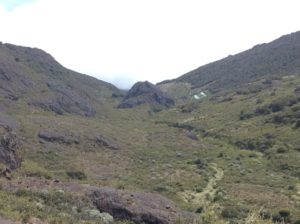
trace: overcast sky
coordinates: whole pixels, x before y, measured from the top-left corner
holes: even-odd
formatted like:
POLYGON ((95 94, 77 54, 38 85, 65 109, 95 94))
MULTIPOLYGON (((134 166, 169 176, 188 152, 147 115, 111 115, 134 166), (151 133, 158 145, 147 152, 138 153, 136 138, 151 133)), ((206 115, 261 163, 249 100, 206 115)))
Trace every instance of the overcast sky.
POLYGON ((300 0, 294 0, 134 0, 0 0, 0 41, 15 44, 40 48, 52 54, 60 63, 69 68, 113 83, 122 88, 127 88, 137 81, 148 80, 155 83, 163 80, 177 77, 202 65, 242 51, 252 47, 257 44, 271 41, 283 35, 300 30, 300 0))

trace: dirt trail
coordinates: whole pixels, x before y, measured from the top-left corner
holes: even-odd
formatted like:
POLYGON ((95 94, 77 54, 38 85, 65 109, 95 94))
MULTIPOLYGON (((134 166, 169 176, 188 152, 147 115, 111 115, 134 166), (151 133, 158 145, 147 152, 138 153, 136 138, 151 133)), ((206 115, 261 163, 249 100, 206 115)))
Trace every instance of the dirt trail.
POLYGON ((215 195, 217 191, 216 185, 218 181, 219 181, 223 178, 224 174, 223 170, 220 168, 218 168, 216 164, 211 164, 211 167, 215 170, 215 174, 211 177, 207 185, 203 190, 202 192, 190 191, 185 191, 181 193, 180 194, 184 201, 193 205, 205 208, 206 207, 210 204, 211 200, 215 195))

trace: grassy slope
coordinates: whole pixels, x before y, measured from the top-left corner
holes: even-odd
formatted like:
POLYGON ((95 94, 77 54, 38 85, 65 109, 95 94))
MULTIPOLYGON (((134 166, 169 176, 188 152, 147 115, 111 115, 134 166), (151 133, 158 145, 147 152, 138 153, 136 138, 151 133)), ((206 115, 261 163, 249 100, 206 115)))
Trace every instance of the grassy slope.
MULTIPOLYGON (((276 124, 269 122, 275 115, 282 115, 290 113, 291 107, 286 107, 281 111, 267 115, 255 116, 249 119, 240 120, 240 115, 241 111, 252 112, 257 108, 283 98, 287 100, 295 96, 295 86, 299 86, 300 76, 286 76, 271 87, 263 89, 259 92, 240 95, 233 92, 224 92, 218 97, 214 99, 205 100, 200 103, 196 103, 196 109, 190 113, 182 113, 177 110, 172 111, 172 114, 167 113, 160 118, 170 122, 180 122, 205 131, 207 136, 202 140, 206 143, 213 145, 213 150, 207 150, 201 153, 201 157, 209 159, 224 170, 224 178, 219 182, 219 186, 224 190, 226 197, 221 200, 221 204, 240 207, 263 206, 273 211, 288 208, 294 216, 299 218, 299 162, 300 155, 298 151, 299 143, 300 130, 295 128, 295 123, 280 124, 276 124), (264 136, 272 135, 272 145, 263 150, 258 147, 256 150, 243 150, 236 146, 235 142, 240 141, 244 142, 250 140, 258 142, 267 141, 264 136), (277 152, 280 147, 284 152, 277 152), (262 102, 258 105, 258 99, 262 102)), ((261 83, 257 82, 252 85, 258 85, 261 83)), ((200 136, 204 135, 198 132, 200 136)))
MULTIPOLYGON (((240 111, 251 111, 280 97, 293 95, 295 84, 300 83, 300 77, 281 79, 279 86, 264 89, 257 93, 249 93, 241 96, 230 91, 219 97, 207 99, 196 103, 196 109, 189 113, 182 113, 180 107, 162 111, 158 113, 150 113, 147 107, 125 110, 112 109, 118 102, 113 100, 101 109, 106 113, 99 114, 94 118, 87 118, 71 115, 60 116, 25 106, 20 103, 9 109, 14 113, 21 125, 18 131, 22 139, 24 149, 22 153, 25 162, 19 171, 13 175, 21 179, 30 174, 39 178, 58 178, 63 181, 73 181, 98 186, 107 185, 120 188, 158 192, 174 200, 184 208, 193 211, 204 208, 203 217, 212 211, 221 218, 221 211, 225 209, 231 209, 239 212, 230 219, 243 219, 243 211, 249 211, 264 207, 272 213, 276 213, 282 209, 287 209, 291 212, 293 219, 300 218, 299 189, 300 184, 298 174, 293 172, 299 168, 300 153, 296 150, 300 130, 294 128, 294 124, 281 125, 270 123, 265 123, 273 114, 240 120, 240 111), (68 132, 70 136, 79 136, 80 144, 63 145, 59 144, 46 145, 39 143, 37 136, 38 131, 44 129, 63 130, 68 132), (263 152, 255 150, 243 150, 237 147, 234 143, 239 140, 252 139, 259 139, 266 133, 274 135, 274 145, 269 149, 263 152), (94 146, 93 137, 98 134, 113 137, 121 145, 121 149, 116 151, 94 146), (188 130, 171 126, 176 123, 188 125, 195 128, 193 132, 200 138, 198 142, 187 137, 188 130), (65 172, 71 170, 83 171, 87 176, 87 180, 70 180, 65 172), (288 150, 283 153, 277 153, 277 147, 284 147, 288 150), (281 164, 288 164, 290 169, 283 169, 281 164), (261 99, 263 103, 257 105, 257 99, 261 99), (205 165, 199 166, 198 158, 205 165), (218 170, 223 172, 222 176, 218 175, 218 170)), ((16 218, 25 217, 29 214, 36 214, 34 204, 29 203, 28 211, 24 210, 18 214, 9 212, 5 209, 1 209, 1 213, 8 218, 16 218)), ((17 197, 17 200, 30 200, 27 195, 23 197, 17 197)), ((13 200, 6 200, 2 192, 1 199, 13 204, 13 200)), ((64 213, 70 210, 61 208, 64 213)))
MULTIPOLYGON (((89 203, 76 204, 77 199, 67 194, 58 203, 50 204, 48 200, 56 202, 57 196, 55 192, 50 192, 48 197, 41 196, 39 192, 44 190, 48 184, 42 184, 47 179, 76 182, 99 186, 105 185, 120 188, 158 192, 172 199, 186 210, 202 212, 203 219, 213 216, 223 220, 221 213, 229 208, 232 219, 244 219, 242 211, 259 210, 262 206, 274 214, 283 209, 289 209, 294 220, 299 218, 300 203, 299 162, 300 155, 298 151, 300 131, 294 128, 296 123, 278 124, 267 122, 277 114, 283 115, 292 111, 289 106, 280 112, 257 116, 240 121, 241 111, 252 113, 256 108, 268 105, 277 99, 295 95, 294 88, 300 85, 300 77, 286 77, 273 81, 272 86, 262 85, 260 80, 252 84, 254 91, 231 91, 218 93, 219 96, 212 95, 199 102, 192 102, 182 106, 191 108, 191 112, 185 113, 181 112, 181 106, 155 113, 145 105, 134 109, 119 110, 115 108, 119 101, 110 97, 113 90, 109 87, 105 87, 105 96, 96 88, 92 88, 95 92, 92 97, 98 112, 94 118, 66 114, 62 116, 27 105, 26 99, 34 97, 37 91, 29 91, 27 95, 12 103, 5 99, 0 98, 5 112, 15 118, 21 124, 17 132, 21 137, 23 164, 10 183, 18 189, 28 189, 24 192, 14 191, 5 180, 1 180, 0 198, 1 202, 0 215, 13 219, 26 219, 30 216, 37 216, 53 223, 66 222, 74 223, 72 207, 93 208, 89 203), (68 136, 79 140, 79 144, 41 143, 36 135, 41 130, 51 130, 67 133, 68 136), (121 150, 112 150, 98 146, 95 142, 95 136, 100 134, 115 139, 120 146, 121 150), (67 171, 80 171, 86 174, 87 180, 72 180, 67 176, 67 171), (253 150, 240 149, 235 142, 250 142, 257 147, 253 150), (259 148, 265 142, 268 135, 272 137, 272 145, 263 150, 259 148), (199 137, 198 141, 193 140, 187 136, 189 127, 199 137), (42 185, 38 188, 38 194, 31 192, 37 183, 42 185), (57 213, 70 214, 65 216, 53 218, 57 213), (49 204, 42 210, 37 203, 49 204), (30 183, 26 182, 29 176, 34 180, 30 183), (283 152, 278 153, 278 148, 284 148, 283 152)), ((27 67, 26 71, 35 78, 39 77, 35 71, 27 67)), ((186 95, 187 87, 183 85, 179 94, 186 95)), ((84 217, 80 213, 77 217, 79 223, 84 217)), ((64 81, 75 83, 70 77, 64 81)), ((86 85, 93 81, 86 80, 86 85)), ((21 60, 20 67, 25 66, 21 60)))

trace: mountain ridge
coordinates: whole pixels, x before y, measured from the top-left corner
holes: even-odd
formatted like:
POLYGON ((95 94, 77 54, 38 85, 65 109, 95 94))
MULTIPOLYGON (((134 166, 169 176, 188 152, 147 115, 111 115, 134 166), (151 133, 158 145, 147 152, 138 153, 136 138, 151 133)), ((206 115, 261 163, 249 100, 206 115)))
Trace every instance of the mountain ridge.
POLYGON ((248 50, 242 52, 207 64, 199 67, 175 79, 162 81, 157 85, 162 85, 168 83, 182 83, 186 82, 192 85, 192 88, 202 88, 214 91, 217 91, 228 88, 236 88, 258 79, 284 75, 288 74, 298 74, 300 71, 300 31, 298 31, 281 37, 271 42, 267 43, 259 44, 248 50))

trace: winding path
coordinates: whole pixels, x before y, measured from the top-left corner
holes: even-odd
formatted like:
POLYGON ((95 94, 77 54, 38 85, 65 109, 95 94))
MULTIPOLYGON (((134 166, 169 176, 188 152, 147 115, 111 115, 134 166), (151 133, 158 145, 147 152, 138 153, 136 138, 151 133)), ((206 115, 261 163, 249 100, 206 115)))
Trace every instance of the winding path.
POLYGON ((213 163, 214 164, 210 164, 213 169, 215 170, 215 174, 211 177, 207 185, 203 190, 202 192, 190 191, 185 191, 180 193, 180 195, 185 202, 197 206, 201 206, 204 208, 208 206, 211 202, 211 200, 215 195, 218 189, 214 186, 216 186, 218 181, 219 181, 223 178, 224 174, 223 169, 217 167, 217 165, 213 163))

